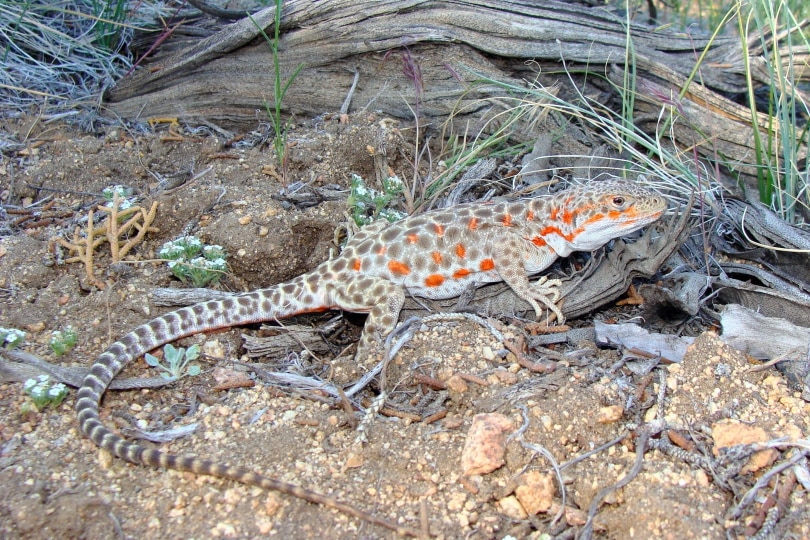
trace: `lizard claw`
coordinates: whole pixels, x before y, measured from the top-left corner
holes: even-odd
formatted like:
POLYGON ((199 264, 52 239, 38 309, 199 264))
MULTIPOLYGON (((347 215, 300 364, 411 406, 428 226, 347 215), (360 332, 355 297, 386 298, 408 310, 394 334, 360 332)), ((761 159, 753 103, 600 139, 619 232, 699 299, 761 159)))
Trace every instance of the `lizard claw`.
POLYGON ((539 301, 555 315, 558 323, 562 324, 565 319, 560 309, 556 304, 560 299, 561 295, 560 291, 560 287, 562 283, 560 279, 549 279, 545 276, 541 276, 531 287, 530 291, 531 297, 527 299, 535 310, 538 321, 543 315, 543 311, 537 301, 539 301))

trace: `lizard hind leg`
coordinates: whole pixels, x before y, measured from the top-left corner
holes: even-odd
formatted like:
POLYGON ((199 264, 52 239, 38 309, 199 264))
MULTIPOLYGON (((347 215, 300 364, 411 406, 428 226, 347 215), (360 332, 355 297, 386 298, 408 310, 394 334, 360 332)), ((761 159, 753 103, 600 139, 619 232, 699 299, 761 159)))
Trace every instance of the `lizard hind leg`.
POLYGON ((369 365, 379 360, 377 357, 382 350, 385 339, 394 328, 398 320, 399 314, 405 301, 405 291, 403 287, 388 280, 375 277, 358 275, 347 278, 342 281, 340 289, 336 288, 331 291, 334 305, 347 311, 356 312, 367 312, 368 316, 358 346, 356 358, 362 364, 369 365))

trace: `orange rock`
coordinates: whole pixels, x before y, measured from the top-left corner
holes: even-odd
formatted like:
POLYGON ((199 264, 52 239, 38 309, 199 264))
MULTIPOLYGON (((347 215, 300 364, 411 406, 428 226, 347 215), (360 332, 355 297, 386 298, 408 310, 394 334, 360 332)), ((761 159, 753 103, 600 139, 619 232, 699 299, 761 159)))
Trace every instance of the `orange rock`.
POLYGON ((511 419, 501 414, 493 413, 475 415, 472 425, 468 432, 461 458, 462 472, 466 475, 485 474, 493 471, 502 466, 504 462, 503 458, 506 448, 506 440, 507 434, 515 429, 511 419))
MULTIPOLYGON (((713 451, 715 456, 719 455, 720 449, 742 444, 760 443, 768 441, 769 437, 765 430, 759 427, 746 425, 734 420, 723 420, 712 425, 712 436, 715 444, 713 451)), ((778 451, 774 449, 763 449, 753 454, 741 470, 742 474, 756 471, 772 464, 778 456, 778 451)))
POLYGON ((536 471, 530 471, 520 477, 520 484, 515 490, 515 494, 518 500, 529 515, 535 515, 541 512, 547 512, 552 504, 555 491, 555 486, 553 476, 549 474, 542 474, 536 471))

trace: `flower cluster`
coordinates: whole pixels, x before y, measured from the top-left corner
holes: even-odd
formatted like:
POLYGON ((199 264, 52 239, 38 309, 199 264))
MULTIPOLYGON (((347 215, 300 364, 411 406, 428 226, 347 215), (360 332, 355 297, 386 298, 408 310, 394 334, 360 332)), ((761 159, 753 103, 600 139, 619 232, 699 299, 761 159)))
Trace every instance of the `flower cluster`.
POLYGON ((396 175, 382 180, 383 188, 382 192, 366 186, 363 178, 353 173, 351 184, 351 192, 347 201, 351 212, 352 217, 358 226, 362 226, 379 219, 385 219, 390 222, 397 221, 407 216, 406 214, 388 207, 402 192, 404 188, 401 180, 396 175))
POLYGON ((132 207, 135 203, 135 198, 132 197, 133 191, 132 189, 121 185, 114 185, 116 186, 105 187, 102 192, 102 195, 106 201, 105 206, 109 208, 113 207, 115 195, 119 197, 118 210, 124 210, 132 207))
POLYGON ((189 281, 196 287, 203 287, 218 282, 227 268, 225 259, 227 255, 224 249, 218 245, 204 245, 200 239, 194 236, 186 236, 167 242, 163 245, 158 254, 160 258, 166 260, 170 269, 175 276, 185 283, 189 281))
POLYGON ((49 343, 51 348, 57 356, 61 356, 72 349, 76 345, 78 336, 76 331, 72 327, 68 326, 62 331, 54 331, 51 336, 49 343))
POLYGON ((52 384, 48 375, 40 375, 35 379, 28 379, 24 384, 24 391, 31 399, 36 407, 40 411, 49 406, 58 406, 64 400, 68 393, 67 387, 61 383, 52 384))
POLYGON ((0 327, 0 347, 6 350, 10 350, 14 349, 23 343, 26 335, 25 332, 15 328, 6 328, 0 327))

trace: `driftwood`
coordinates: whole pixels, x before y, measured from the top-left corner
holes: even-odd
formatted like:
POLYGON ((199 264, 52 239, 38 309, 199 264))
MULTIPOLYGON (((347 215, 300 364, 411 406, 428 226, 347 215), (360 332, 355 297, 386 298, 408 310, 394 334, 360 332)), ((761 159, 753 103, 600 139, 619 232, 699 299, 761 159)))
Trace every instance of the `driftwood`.
MULTIPOLYGON (((348 111, 379 110, 389 116, 412 119, 415 108, 426 122, 437 125, 455 114, 459 129, 469 127, 464 120, 482 121, 496 99, 506 93, 494 85, 476 85, 483 77, 525 88, 529 80, 548 87, 570 83, 570 73, 589 72, 588 82, 605 77, 620 83, 625 63, 628 21, 607 8, 548 0, 520 1, 331 0, 327 2, 287 0, 284 6, 280 46, 281 72, 286 79, 302 62, 305 66, 284 99, 284 111, 308 117, 339 110, 358 75, 358 82, 348 111)), ((746 92, 743 56, 737 38, 716 38, 666 31, 633 22, 629 23, 636 77, 635 121, 653 132, 661 114, 676 113, 672 133, 680 147, 694 148, 710 159, 719 155, 743 167, 752 157, 751 112, 720 95, 746 92), (696 56, 707 49, 699 76, 690 83, 696 56), (684 98, 677 97, 688 84, 684 98)), ((165 42, 149 65, 118 83, 105 95, 109 107, 120 117, 144 120, 155 117, 178 117, 192 123, 213 122, 223 126, 253 129, 266 116, 264 103, 273 101, 273 68, 271 51, 250 18, 223 27, 207 37, 165 42)), ((793 70, 796 82, 810 78, 806 51, 793 48, 793 63, 783 54, 784 69, 793 70)), ((754 39, 748 60, 758 85, 771 84, 754 39)), ((272 28, 274 7, 253 14, 253 20, 264 28, 272 28)), ((763 115, 756 119, 763 131, 768 126, 763 115)), ((584 89, 610 94, 610 87, 584 89)), ((573 99, 572 86, 561 90, 573 99)))

